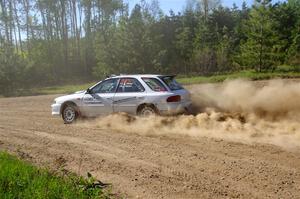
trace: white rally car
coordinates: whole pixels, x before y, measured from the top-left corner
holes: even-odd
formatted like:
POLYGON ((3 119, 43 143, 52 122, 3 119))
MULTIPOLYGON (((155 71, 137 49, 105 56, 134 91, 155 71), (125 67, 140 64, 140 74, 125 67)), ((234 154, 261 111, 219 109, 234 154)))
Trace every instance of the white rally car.
POLYGON ((118 76, 112 76, 98 83, 85 91, 80 91, 73 94, 56 98, 52 106, 52 115, 61 115, 65 123, 73 123, 79 116, 91 117, 118 112, 125 112, 131 114, 136 114, 144 116, 155 114, 167 115, 188 112, 191 105, 190 93, 175 81, 175 76, 153 75, 120 75, 118 76))

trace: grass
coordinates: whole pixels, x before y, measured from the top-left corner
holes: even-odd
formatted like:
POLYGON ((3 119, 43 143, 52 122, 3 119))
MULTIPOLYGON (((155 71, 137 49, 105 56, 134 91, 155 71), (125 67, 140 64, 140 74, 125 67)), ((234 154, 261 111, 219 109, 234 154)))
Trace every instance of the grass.
POLYGON ((189 77, 185 78, 179 78, 178 81, 179 82, 183 84, 192 84, 207 83, 211 83, 222 82, 228 79, 232 79, 243 78, 253 80, 265 80, 275 78, 300 78, 300 72, 262 72, 260 73, 252 71, 242 71, 240 72, 232 73, 220 75, 206 76, 189 77))
POLYGON ((97 82, 93 82, 89 83, 73 85, 57 86, 49 87, 37 88, 31 89, 30 93, 45 94, 53 94, 68 93, 72 93, 76 91, 85 90, 95 84, 97 82))
MULTIPOLYGON (((177 79, 181 84, 191 84, 208 83, 212 83, 221 82, 225 80, 230 79, 244 78, 252 80, 263 80, 275 78, 300 78, 300 72, 292 72, 289 70, 285 70, 281 69, 274 72, 263 72, 247 71, 243 71, 225 74, 206 76, 182 77, 179 76, 177 79)), ((76 91, 85 90, 95 84, 97 82, 89 82, 91 83, 57 86, 45 87, 35 88, 24 90, 20 90, 13 96, 36 95, 59 94, 72 93, 76 91)))
POLYGON ((0 198, 7 199, 21 198, 24 199, 46 199, 59 198, 70 199, 79 198, 77 199, 89 198, 93 199, 98 198, 110 198, 103 193, 102 189, 98 188, 90 188, 93 181, 91 175, 89 179, 87 179, 73 175, 63 176, 59 176, 44 169, 40 169, 32 165, 4 152, 0 152, 0 198))

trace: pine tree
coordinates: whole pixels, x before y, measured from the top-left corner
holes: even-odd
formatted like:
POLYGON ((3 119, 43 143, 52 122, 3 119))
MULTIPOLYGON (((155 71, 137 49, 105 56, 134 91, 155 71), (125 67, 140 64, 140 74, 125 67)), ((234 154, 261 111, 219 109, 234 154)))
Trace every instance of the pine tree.
POLYGON ((293 27, 292 33, 290 34, 290 38, 291 44, 289 47, 288 52, 286 58, 286 62, 294 67, 296 71, 300 71, 300 1, 294 0, 289 0, 287 6, 295 12, 293 12, 294 16, 293 17, 295 21, 295 25, 293 27))
POLYGON ((226 26, 224 26, 222 32, 222 33, 220 36, 219 43, 216 50, 217 54, 216 59, 217 57, 217 66, 218 72, 229 70, 230 56, 232 49, 231 50, 232 43, 228 29, 226 26))
POLYGON ((244 65, 254 69, 257 71, 269 70, 274 68, 278 62, 279 52, 278 53, 279 46, 279 42, 278 38, 274 32, 275 22, 271 17, 271 0, 256 0, 255 4, 252 9, 250 13, 250 17, 247 26, 247 31, 246 33, 247 41, 241 45, 241 54, 239 62, 244 65))

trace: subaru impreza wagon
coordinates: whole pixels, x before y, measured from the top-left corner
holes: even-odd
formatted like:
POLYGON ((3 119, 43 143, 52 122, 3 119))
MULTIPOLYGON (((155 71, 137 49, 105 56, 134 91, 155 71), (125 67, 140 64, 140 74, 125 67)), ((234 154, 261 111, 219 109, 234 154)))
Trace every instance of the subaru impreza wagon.
POLYGON ((175 75, 119 75, 107 78, 84 91, 79 91, 73 94, 68 95, 56 98, 52 106, 52 115, 61 115, 65 123, 72 123, 79 117, 96 117, 101 115, 105 115, 118 112, 124 112, 137 115, 145 116, 157 114, 162 115, 168 115, 184 113, 189 111, 192 103, 189 91, 183 88, 175 79, 175 75))

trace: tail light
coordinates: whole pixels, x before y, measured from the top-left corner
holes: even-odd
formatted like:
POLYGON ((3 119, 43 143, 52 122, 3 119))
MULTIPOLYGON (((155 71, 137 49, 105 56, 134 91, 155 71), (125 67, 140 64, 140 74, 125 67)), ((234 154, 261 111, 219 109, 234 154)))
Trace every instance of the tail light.
POLYGON ((166 101, 169 102, 180 102, 181 100, 181 96, 179 95, 174 96, 168 97, 166 101))

